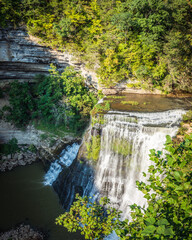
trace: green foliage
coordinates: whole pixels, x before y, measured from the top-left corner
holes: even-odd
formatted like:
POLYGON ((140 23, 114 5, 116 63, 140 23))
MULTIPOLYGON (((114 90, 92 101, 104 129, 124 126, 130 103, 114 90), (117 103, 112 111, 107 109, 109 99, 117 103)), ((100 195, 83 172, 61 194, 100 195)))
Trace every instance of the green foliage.
POLYGON ((192 91, 191 80, 192 82, 192 40, 191 36, 192 24, 192 6, 190 0, 171 0, 167 1, 163 0, 108 0, 104 1, 96 0, 70 0, 63 1, 53 0, 0 0, 0 24, 3 26, 10 23, 16 25, 24 22, 27 26, 28 32, 41 38, 47 45, 72 52, 83 60, 87 66, 94 69, 95 64, 99 65, 98 74, 100 79, 100 83, 107 87, 113 86, 122 80, 129 79, 139 82, 128 86, 139 88, 137 87, 152 90, 155 88, 168 92, 175 90, 192 91))
POLYGON ((122 140, 116 140, 112 142, 112 146, 111 147, 114 152, 121 155, 125 156, 130 155, 132 154, 132 150, 133 146, 132 143, 131 143, 128 141, 124 139, 120 139, 122 140))
POLYGON ((66 212, 58 217, 56 220, 56 224, 63 226, 67 228, 69 232, 75 232, 80 229, 82 235, 84 235, 86 239, 91 239, 89 240, 98 239, 102 239, 113 231, 113 228, 120 222, 116 218, 119 214, 116 209, 110 207, 106 208, 109 201, 105 198, 101 198, 100 203, 92 202, 92 198, 85 197, 83 198, 77 195, 76 197, 77 201, 75 201, 71 207, 69 212, 66 212))
POLYGON ((88 91, 90 90, 85 86, 85 82, 83 77, 76 71, 71 67, 68 67, 61 75, 61 79, 65 96, 67 97, 65 100, 66 103, 70 102, 70 104, 76 112, 79 112, 81 116, 88 116, 93 106, 97 103, 97 99, 93 93, 88 91))
POLYGON ((60 74, 59 73, 53 65, 49 76, 40 75, 36 77, 36 83, 33 87, 26 83, 15 82, 11 84, 9 93, 10 99, 10 106, 4 107, 4 110, 8 112, 7 119, 19 126, 27 125, 31 119, 35 120, 35 124, 38 129, 49 131, 63 136, 64 132, 82 132, 85 125, 89 119, 89 114, 92 108, 97 101, 96 96, 92 93, 89 90, 85 85, 83 77, 76 71, 72 67, 66 68, 64 72, 60 74))
POLYGON ((86 151, 87 155, 87 158, 94 161, 97 161, 99 157, 100 149, 101 139, 99 135, 97 136, 92 136, 90 142, 86 143, 87 153, 86 151))
POLYGON ((127 86, 129 88, 141 89, 142 87, 142 86, 141 82, 138 82, 134 83, 128 83, 127 86))
POLYGON ((12 23, 15 27, 17 24, 17 23, 21 21, 22 13, 20 8, 21 4, 21 0, 14 1, 12 0, 0 0, 0 24, 3 28, 4 27, 9 23, 12 23))
MULTIPOLYGON (((179 137, 186 135, 184 134, 188 134, 192 131, 190 129, 192 125, 192 111, 190 110, 186 112, 183 116, 182 123, 181 121, 180 126, 178 130, 177 135, 182 135, 179 137)), ((174 139, 178 141, 180 140, 178 139, 174 139)))
POLYGON ((114 95, 110 95, 106 97, 107 99, 109 98, 112 99, 110 98, 114 99, 118 99, 125 98, 125 96, 120 96, 114 95))
MULTIPOLYGON (((192 219, 192 183, 191 185, 192 174, 191 170, 192 166, 192 134, 189 136, 185 136, 184 140, 178 144, 174 143, 169 135, 167 139, 165 146, 166 153, 164 154, 160 151, 151 150, 150 159, 154 164, 149 167, 148 172, 148 178, 146 173, 143 173, 144 177, 147 177, 147 183, 141 182, 136 182, 138 189, 143 192, 144 196, 147 200, 147 207, 140 207, 135 204, 130 206, 132 220, 119 221, 119 212, 117 211, 113 214, 109 211, 108 221, 104 220, 112 226, 110 231, 115 230, 120 239, 149 239, 153 240, 158 239, 170 239, 185 240, 192 239, 192 227, 191 223, 192 219), (111 220, 115 218, 116 220, 112 225, 111 220)), ((97 211, 93 211, 92 205, 90 206, 87 201, 84 204, 84 199, 80 198, 77 202, 73 204, 70 212, 58 218, 57 222, 65 227, 70 231, 76 231, 78 228, 88 239, 93 239, 98 235, 88 235, 91 233, 97 233, 98 229, 90 231, 90 225, 92 225, 92 219, 98 219, 97 211), (80 214, 82 210, 83 215, 80 214)), ((99 220, 99 228, 101 229, 106 226, 101 217, 99 220)), ((104 236, 110 232, 103 232, 104 236)))
POLYGON ((98 93, 97 94, 99 99, 101 99, 105 96, 102 92, 102 90, 98 90, 98 93))
POLYGON ((189 128, 181 126, 184 124, 180 124, 182 125, 180 126, 178 131, 177 134, 180 135, 184 135, 188 129, 189 128))
POLYGON ((18 142, 16 138, 11 138, 13 139, 9 140, 9 142, 5 144, 1 144, 0 147, 0 155, 7 155, 11 154, 11 155, 19 151, 20 150, 18 144, 18 142))
POLYGON ((39 79, 36 93, 37 97, 37 101, 39 112, 38 114, 42 114, 42 117, 52 121, 53 119, 56 124, 65 119, 69 118, 74 119, 73 118, 85 118, 89 116, 89 113, 93 106, 97 101, 97 99, 93 93, 89 92, 89 89, 85 86, 84 79, 80 74, 71 67, 67 67, 63 73, 59 74, 54 66, 52 66, 51 75, 47 77, 46 75, 41 79, 39 79))
POLYGON ((97 116, 93 117, 95 116, 91 117, 91 125, 94 126, 96 124, 102 124, 100 125, 104 124, 104 114, 97 114, 97 116))
POLYGON ((188 121, 192 121, 192 111, 191 110, 189 111, 185 114, 183 116, 183 121, 187 122, 188 121))
POLYGON ((9 98, 10 106, 7 106, 3 108, 3 110, 8 112, 7 117, 6 115, 7 120, 11 121, 16 124, 15 125, 20 127, 28 123, 31 118, 31 114, 34 109, 34 101, 29 84, 27 83, 21 83, 14 81, 16 82, 11 83, 10 88, 9 94, 9 98))
POLYGON ((48 139, 48 135, 44 133, 40 135, 41 140, 43 141, 47 139, 48 139))
MULTIPOLYGON (((42 120, 35 121, 34 124, 35 128, 44 132, 48 139, 48 136, 57 136, 62 138, 66 136, 67 135, 81 136, 83 133, 87 122, 86 122, 78 118, 76 122, 74 117, 72 122, 72 119, 70 119, 70 122, 67 122, 67 125, 63 124, 55 125, 52 123, 42 120)), ((44 135, 43 133, 42 135, 44 135)), ((44 140, 43 138, 42 140, 44 140)))
POLYGON ((31 144, 28 146, 28 150, 34 153, 38 152, 37 151, 37 149, 35 145, 31 144))
POLYGON ((90 113, 92 117, 95 117, 98 113, 101 114, 102 114, 110 110, 110 103, 108 102, 107 102, 100 104, 96 104, 93 109, 92 109, 90 113))
MULTIPOLYGON (((161 151, 151 150, 150 159, 156 164, 150 166, 148 172, 149 172, 148 183, 137 182, 138 189, 143 192, 148 204, 147 208, 142 209, 141 207, 135 205, 131 206, 132 214, 131 214, 133 221, 126 225, 123 230, 128 232, 126 234, 120 233, 122 239, 144 239, 142 238, 151 239, 191 239, 192 235, 191 230, 192 230, 191 226, 192 196, 192 190, 191 179, 192 175, 191 171, 192 161, 192 135, 185 137, 184 141, 177 145, 174 145, 170 136, 167 136, 167 140, 165 145, 165 149, 167 152, 164 157, 161 151)), ((145 173, 142 174, 146 177, 145 173)))

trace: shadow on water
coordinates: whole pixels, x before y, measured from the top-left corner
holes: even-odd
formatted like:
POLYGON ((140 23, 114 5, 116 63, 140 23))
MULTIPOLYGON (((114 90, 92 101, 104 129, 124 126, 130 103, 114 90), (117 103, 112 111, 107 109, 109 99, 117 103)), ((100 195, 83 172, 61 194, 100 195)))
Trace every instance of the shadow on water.
POLYGON ((48 240, 80 240, 84 238, 78 233, 68 233, 67 230, 62 227, 55 224, 55 218, 64 212, 59 202, 59 199, 52 187, 48 186, 43 187, 43 180, 45 172, 41 163, 36 163, 29 166, 19 167, 9 172, 4 173, 0 173, 0 211, 1 215, 0 222, 0 232, 3 232, 23 222, 30 224, 35 227, 43 229, 48 235, 48 240))

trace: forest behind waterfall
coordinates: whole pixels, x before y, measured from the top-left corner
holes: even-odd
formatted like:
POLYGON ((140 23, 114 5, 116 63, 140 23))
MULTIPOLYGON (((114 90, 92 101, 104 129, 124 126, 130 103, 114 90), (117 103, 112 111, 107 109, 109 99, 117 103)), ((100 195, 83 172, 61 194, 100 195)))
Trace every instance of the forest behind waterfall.
POLYGON ((0 27, 12 26, 16 27, 21 26, 27 27, 29 33, 40 38, 45 43, 52 48, 56 48, 62 51, 67 51, 71 52, 85 62, 87 67, 96 71, 101 83, 106 87, 112 87, 121 81, 128 80, 128 86, 137 88, 152 89, 160 89, 166 93, 177 90, 192 92, 192 0, 107 0, 103 1, 99 0, 0 0, 0 27))

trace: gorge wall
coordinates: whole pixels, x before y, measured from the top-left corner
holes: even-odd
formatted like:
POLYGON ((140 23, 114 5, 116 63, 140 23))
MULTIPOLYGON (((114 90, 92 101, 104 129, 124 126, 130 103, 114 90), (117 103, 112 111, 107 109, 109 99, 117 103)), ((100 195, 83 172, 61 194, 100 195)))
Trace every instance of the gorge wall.
MULTIPOLYGON (((49 74, 50 64, 54 64, 61 73, 68 66, 74 66, 75 69, 80 71, 85 78, 89 88, 93 87, 97 87, 96 77, 94 73, 87 71, 82 63, 75 60, 73 56, 66 52, 60 52, 49 48, 38 42, 41 40, 31 36, 30 36, 25 29, 18 28, 18 29, 9 28, 5 29, 0 28, 0 88, 16 80, 24 82, 33 82, 35 81, 34 77, 38 74, 49 74)), ((19 145, 35 145, 39 151, 41 158, 46 160, 50 159, 66 145, 79 140, 75 135, 66 133, 65 137, 60 138, 57 136, 49 135, 49 133, 35 129, 34 125, 29 125, 24 129, 18 128, 6 121, 6 119, 1 117, 1 112, 4 106, 9 106, 9 96, 5 93, 0 100, 0 145, 9 142, 12 138, 16 138, 19 145), (42 139, 44 135, 46 139, 42 139)))
POLYGON ((76 60, 72 55, 67 52, 60 52, 49 48, 39 43, 40 40, 36 38, 29 35, 26 30, 22 29, 0 29, 0 85, 4 85, 13 80, 28 81, 33 82, 36 74, 49 74, 50 65, 51 63, 57 66, 58 70, 62 71, 68 66, 74 66, 76 70, 79 70, 86 79, 87 85, 91 85, 97 88, 97 82, 96 73, 92 72, 85 69, 84 64, 76 60))
POLYGON ((132 89, 127 87, 127 81, 119 83, 113 88, 107 88, 103 86, 99 86, 98 82, 98 78, 96 72, 99 66, 94 65, 94 70, 90 70, 86 68, 84 63, 76 57, 68 52, 55 50, 45 46, 40 39, 37 38, 28 34, 26 30, 21 28, 15 29, 4 29, 0 28, 0 86, 5 85, 14 80, 34 82, 35 75, 40 74, 49 74, 50 64, 54 64, 61 73, 67 66, 74 66, 75 69, 81 72, 82 76, 85 77, 87 86, 90 88, 102 89, 104 94, 116 94, 121 92, 124 93, 138 93, 143 94, 147 93, 154 94, 158 94, 162 93, 158 90, 150 91, 142 89, 132 89))

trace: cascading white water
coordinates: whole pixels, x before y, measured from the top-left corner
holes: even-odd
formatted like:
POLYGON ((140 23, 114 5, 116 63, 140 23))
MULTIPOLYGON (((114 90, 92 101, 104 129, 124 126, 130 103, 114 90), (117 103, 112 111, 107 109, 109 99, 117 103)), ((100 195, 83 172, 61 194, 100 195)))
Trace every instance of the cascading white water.
POLYGON ((170 111, 151 113, 127 112, 108 112, 104 117, 105 124, 102 129, 101 140, 101 149, 96 171, 95 184, 101 195, 107 196, 111 200, 111 204, 123 212, 123 217, 129 217, 129 209, 128 205, 135 203, 141 205, 145 205, 145 200, 142 193, 136 189, 136 180, 143 181, 144 179, 142 172, 147 172, 148 168, 152 163, 149 159, 150 149, 162 150, 166 139, 166 135, 174 136, 176 133, 178 125, 182 118, 182 114, 186 112, 183 110, 170 110, 170 111))
POLYGON ((63 166, 68 167, 72 164, 73 160, 76 158, 80 145, 76 143, 74 143, 70 146, 69 144, 62 152, 61 151, 60 158, 55 161, 56 162, 51 163, 50 167, 44 178, 44 185, 52 185, 53 183, 57 178, 60 172, 62 171, 63 167, 63 166))

